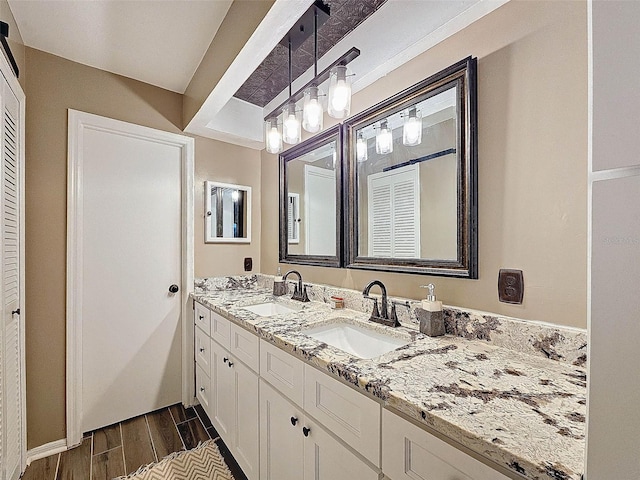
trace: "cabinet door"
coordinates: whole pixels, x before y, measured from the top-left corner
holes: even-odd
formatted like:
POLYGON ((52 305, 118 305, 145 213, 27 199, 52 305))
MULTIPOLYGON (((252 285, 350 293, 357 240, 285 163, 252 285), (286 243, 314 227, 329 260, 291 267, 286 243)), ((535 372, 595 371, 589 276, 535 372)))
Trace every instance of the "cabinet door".
POLYGON ((387 410, 383 410, 383 428, 382 467, 385 475, 394 480, 507 480, 507 477, 477 460, 430 434, 426 431, 394 414, 387 410))
POLYGON ((228 446, 232 445, 233 433, 235 429, 236 401, 234 393, 235 389, 235 379, 232 370, 228 367, 229 357, 229 353, 213 340, 210 342, 211 352, 211 390, 209 399, 210 403, 211 413, 210 420, 224 441, 228 446))
POLYGON ((316 423, 306 418, 303 426, 309 429, 308 435, 304 440, 304 480, 335 480, 339 479, 350 480, 379 480, 380 472, 373 469, 330 435, 316 423))
MULTIPOLYGON (((258 407, 258 376, 241 362, 237 361, 235 357, 226 363, 234 379, 234 394, 237 411, 235 424, 236 428, 231 450, 236 460, 249 480, 258 480, 259 462, 258 407)), ((231 395, 232 391, 227 393, 231 395)))
POLYGON ((304 420, 301 410, 286 399, 261 379, 260 384, 260 476, 261 480, 300 480, 303 476, 303 439, 302 428, 304 420))
POLYGON ((206 371, 198 364, 196 366, 196 396, 202 406, 207 414, 211 417, 211 407, 210 403, 211 387, 210 378, 206 371))

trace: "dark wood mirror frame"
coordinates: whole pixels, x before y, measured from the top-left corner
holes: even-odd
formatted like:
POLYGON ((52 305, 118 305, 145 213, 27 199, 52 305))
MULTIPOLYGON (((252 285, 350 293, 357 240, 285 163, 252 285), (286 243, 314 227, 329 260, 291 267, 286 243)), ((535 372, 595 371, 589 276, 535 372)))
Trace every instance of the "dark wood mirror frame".
POLYGON ((341 125, 336 125, 283 152, 279 156, 279 191, 280 195, 279 206, 280 223, 279 227, 279 258, 281 263, 290 263, 306 265, 333 267, 340 267, 344 266, 343 246, 344 242, 343 225, 343 171, 342 158, 343 146, 341 125), (336 184, 336 255, 314 255, 292 254, 288 252, 288 183, 287 164, 292 161, 304 155, 334 141, 336 142, 335 176, 336 184))
POLYGON ((350 268, 446 276, 476 279, 478 275, 477 186, 477 85, 476 75, 477 59, 469 57, 346 120, 343 125, 343 146, 346 215, 345 232, 346 266, 350 268), (357 181, 356 136, 357 129, 382 119, 456 85, 458 90, 457 115, 457 162, 457 260, 387 258, 359 256, 359 250, 357 181))

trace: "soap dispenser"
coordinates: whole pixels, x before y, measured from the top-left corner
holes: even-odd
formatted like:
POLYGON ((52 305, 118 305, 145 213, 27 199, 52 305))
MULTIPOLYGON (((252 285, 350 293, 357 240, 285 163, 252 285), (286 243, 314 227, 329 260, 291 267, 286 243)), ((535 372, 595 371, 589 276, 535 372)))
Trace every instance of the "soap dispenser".
POLYGON ((442 302, 437 300, 435 294, 435 286, 431 284, 421 286, 421 288, 428 288, 428 293, 426 299, 422 300, 421 307, 416 309, 416 313, 417 317, 420 322, 420 332, 432 337, 445 335, 445 329, 442 308, 442 302))
POLYGON ((273 289, 273 296, 281 296, 286 294, 287 290, 285 282, 281 274, 281 269, 282 268, 278 267, 277 274, 274 278, 273 289))

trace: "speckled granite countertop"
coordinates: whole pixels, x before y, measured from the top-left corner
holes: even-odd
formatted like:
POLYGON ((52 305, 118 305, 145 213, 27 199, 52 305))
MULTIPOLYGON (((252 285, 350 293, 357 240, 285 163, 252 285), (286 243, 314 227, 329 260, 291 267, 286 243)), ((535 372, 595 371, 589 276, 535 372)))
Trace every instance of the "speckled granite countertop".
POLYGON ((586 389, 586 370, 578 363, 567 363, 522 353, 482 341, 450 336, 430 338, 407 326, 392 329, 368 322, 368 327, 376 328, 407 339, 408 345, 371 360, 360 359, 305 335, 301 331, 312 326, 335 321, 366 322, 369 315, 353 310, 333 310, 321 302, 301 303, 292 301, 285 297, 272 297, 270 289, 260 288, 255 283, 217 290, 197 289, 193 296, 196 300, 282 349, 379 398, 385 405, 403 413, 499 464, 530 479, 579 480, 583 470, 585 442, 586 389), (260 317, 241 307, 274 300, 300 309, 294 313, 267 317, 260 317))

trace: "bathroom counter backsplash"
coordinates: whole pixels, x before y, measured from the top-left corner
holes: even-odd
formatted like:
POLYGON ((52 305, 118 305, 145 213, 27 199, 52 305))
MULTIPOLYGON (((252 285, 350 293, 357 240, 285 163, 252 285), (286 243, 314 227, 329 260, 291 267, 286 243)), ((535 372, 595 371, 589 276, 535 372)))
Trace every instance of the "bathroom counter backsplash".
POLYGON ((408 339, 409 344, 372 360, 360 359, 303 334, 302 329, 324 323, 367 321, 372 303, 363 299, 361 292, 324 285, 313 285, 307 290, 312 303, 302 304, 280 296, 277 301, 297 308, 295 314, 261 317, 241 307, 272 300, 272 277, 261 275, 202 279, 197 281, 194 298, 218 313, 252 331, 265 340, 379 398, 385 405, 401 412, 499 464, 530 479, 580 479, 583 468, 585 440, 586 390, 586 335, 584 331, 525 321, 453 307, 445 307, 447 336, 432 338, 419 333, 414 311, 421 303, 410 299, 410 309, 399 307, 397 312, 403 326, 393 329, 369 322, 369 327, 408 339), (344 298, 346 309, 332 310, 327 303, 333 294, 344 298))
MULTIPOLYGON (((527 321, 459 307, 443 305, 443 316, 447 334, 464 338, 468 340, 480 340, 492 345, 568 363, 578 367, 585 367, 587 359, 587 335, 584 329, 557 326, 540 322, 527 321)), ((372 304, 370 300, 365 299, 360 291, 325 285, 304 283, 308 286, 308 295, 311 301, 329 304, 331 296, 338 296, 344 299, 345 308, 365 313, 371 313, 372 304)), ((258 274, 253 275, 199 279, 196 282, 196 293, 206 291, 254 288, 262 288, 272 291, 273 285, 273 276, 258 274)), ((400 323, 408 328, 418 329, 419 323, 414 310, 422 305, 420 300, 402 298, 393 296, 394 299, 409 302, 410 309, 398 305, 397 312, 400 323)), ((293 292, 294 281, 288 281, 289 295, 293 292)), ((380 297, 372 292, 371 296, 380 297)))

